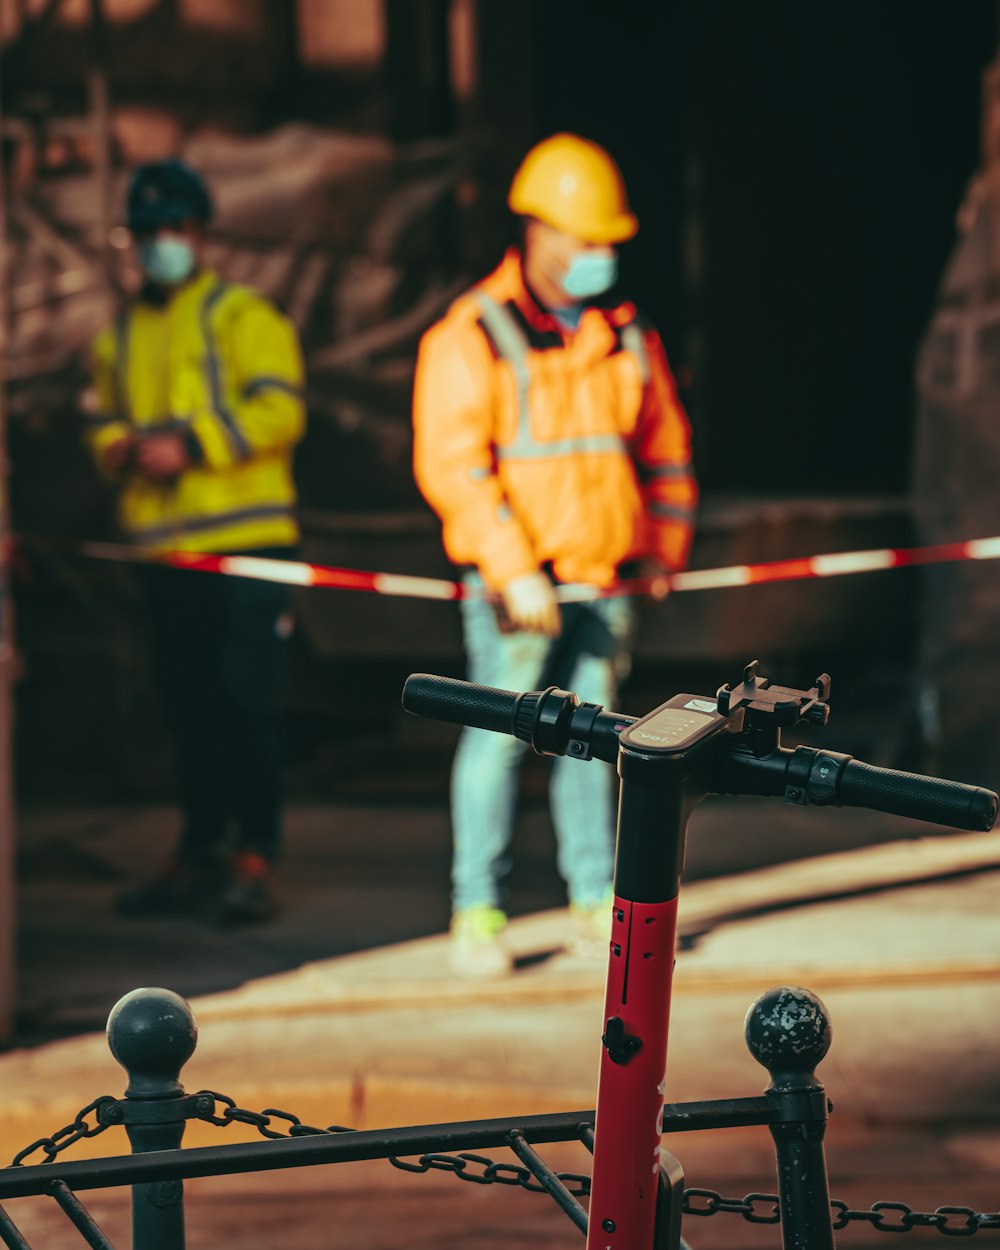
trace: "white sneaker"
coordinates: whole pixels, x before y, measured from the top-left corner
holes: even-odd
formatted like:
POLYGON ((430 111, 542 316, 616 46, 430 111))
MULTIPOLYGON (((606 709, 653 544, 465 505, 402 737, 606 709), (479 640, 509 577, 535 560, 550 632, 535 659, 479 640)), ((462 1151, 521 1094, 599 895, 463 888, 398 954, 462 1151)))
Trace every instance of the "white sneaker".
POLYGON ((613 916, 613 890, 609 888, 604 898, 600 902, 587 904, 571 903, 570 912, 574 928, 567 946, 572 955, 595 959, 607 959, 611 940, 613 916))

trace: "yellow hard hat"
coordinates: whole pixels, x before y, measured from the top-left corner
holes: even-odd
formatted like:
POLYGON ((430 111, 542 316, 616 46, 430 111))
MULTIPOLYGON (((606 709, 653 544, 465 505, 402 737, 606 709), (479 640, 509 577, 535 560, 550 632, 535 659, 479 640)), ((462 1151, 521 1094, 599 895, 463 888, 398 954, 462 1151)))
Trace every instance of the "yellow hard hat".
POLYGON ((618 243, 631 238, 638 230, 638 221, 630 210, 621 173, 610 155, 599 145, 571 133, 559 133, 537 144, 525 156, 513 179, 508 196, 509 208, 518 215, 533 217, 586 242, 597 244, 618 243))

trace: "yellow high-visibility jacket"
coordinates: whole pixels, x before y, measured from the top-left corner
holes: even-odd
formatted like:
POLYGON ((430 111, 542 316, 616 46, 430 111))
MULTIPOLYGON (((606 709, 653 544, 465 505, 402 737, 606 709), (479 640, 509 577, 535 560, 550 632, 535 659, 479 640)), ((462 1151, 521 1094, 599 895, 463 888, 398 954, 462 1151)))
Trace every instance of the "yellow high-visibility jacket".
POLYGON ((305 429, 302 358, 294 328, 270 303, 246 287, 225 283, 212 271, 201 271, 161 306, 140 298, 95 339, 91 358, 97 410, 87 418, 87 439, 100 468, 122 479, 119 518, 128 540, 151 550, 229 551, 295 544, 298 538, 291 452, 305 429), (152 481, 130 470, 114 474, 104 454, 113 443, 133 433, 170 431, 183 434, 193 462, 175 481, 152 481))

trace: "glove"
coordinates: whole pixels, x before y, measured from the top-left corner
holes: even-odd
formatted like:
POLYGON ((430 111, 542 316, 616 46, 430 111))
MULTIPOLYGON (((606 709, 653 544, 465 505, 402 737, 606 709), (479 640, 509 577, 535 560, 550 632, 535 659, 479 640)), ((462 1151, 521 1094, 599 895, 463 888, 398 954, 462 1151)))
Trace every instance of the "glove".
POLYGON ((561 628, 561 617, 553 586, 549 578, 539 571, 513 579, 500 589, 503 605, 510 622, 515 628, 538 633, 551 637, 557 636, 561 628))

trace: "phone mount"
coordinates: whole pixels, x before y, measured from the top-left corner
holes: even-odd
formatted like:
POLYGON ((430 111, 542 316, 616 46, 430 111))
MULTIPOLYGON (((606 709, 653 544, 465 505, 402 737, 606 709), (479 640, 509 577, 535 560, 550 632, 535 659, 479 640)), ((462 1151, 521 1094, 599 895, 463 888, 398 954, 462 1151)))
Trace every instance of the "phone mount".
POLYGON ((772 684, 769 679, 758 676, 759 661, 753 660, 744 669, 742 682, 735 686, 727 684, 719 688, 716 697, 717 711, 728 718, 743 710, 744 715, 743 732, 754 755, 760 757, 772 754, 780 745, 781 729, 803 721, 823 726, 828 723, 830 712, 828 701, 831 689, 831 677, 823 672, 810 689, 804 690, 772 684))

